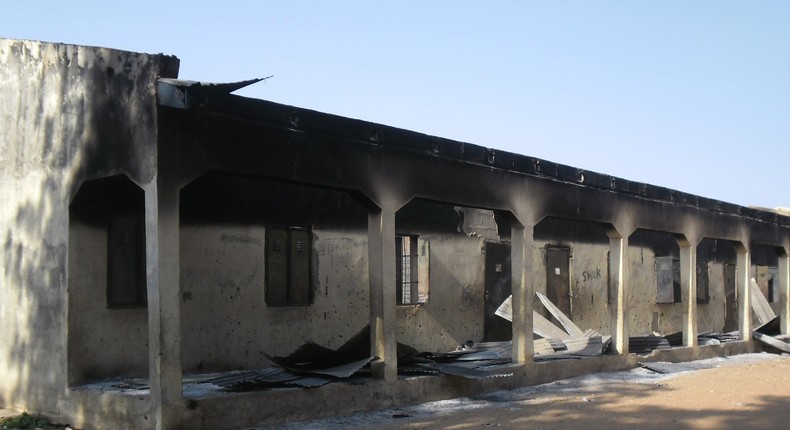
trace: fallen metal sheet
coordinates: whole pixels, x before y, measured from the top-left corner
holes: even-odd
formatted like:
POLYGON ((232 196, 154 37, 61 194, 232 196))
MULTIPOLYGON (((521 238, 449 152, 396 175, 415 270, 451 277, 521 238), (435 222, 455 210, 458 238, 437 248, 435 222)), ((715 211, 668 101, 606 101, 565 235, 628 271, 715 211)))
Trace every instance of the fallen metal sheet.
POLYGON ((441 364, 449 364, 455 366, 466 368, 483 369, 499 366, 503 364, 508 364, 512 363, 512 359, 500 359, 496 360, 490 360, 468 361, 456 361, 449 363, 438 363, 441 364))
POLYGON ((602 354, 608 351, 611 345, 611 340, 613 338, 609 335, 603 335, 602 338, 602 354))
POLYGON ((596 331, 591 329, 587 329, 584 333, 583 337, 593 337, 597 336, 601 337, 604 336, 600 333, 596 331))
POLYGON ((361 369, 371 361, 373 357, 366 357, 366 358, 351 362, 326 368, 311 368, 308 370, 304 368, 294 367, 290 367, 287 365, 279 365, 285 369, 298 374, 313 374, 330 376, 336 378, 345 378, 349 377, 361 369))
POLYGON ((782 351, 790 353, 790 344, 783 341, 767 335, 758 332, 754 332, 754 338, 772 347, 782 351))
POLYGON ((468 368, 445 363, 437 363, 433 365, 439 372, 447 375, 458 376, 470 379, 483 379, 499 377, 505 377, 512 376, 514 372, 504 373, 500 373, 490 370, 485 370, 477 368, 468 368))
POLYGON ((302 345, 290 355, 283 357, 266 357, 274 363, 298 373, 310 373, 322 369, 327 369, 346 365, 359 360, 370 359, 370 326, 367 325, 338 349, 334 350, 309 342, 302 345))
POLYGON ((760 325, 763 325, 769 322, 776 317, 776 315, 760 289, 755 279, 751 277, 749 287, 750 293, 751 305, 760 325))
POLYGON ((413 375, 411 374, 420 375, 434 375, 439 373, 439 371, 435 369, 427 367, 423 365, 403 366, 402 367, 399 362, 398 369, 398 373, 404 375, 413 375))
POLYGON ((448 362, 469 361, 477 361, 510 359, 512 355, 512 341, 487 342, 475 343, 468 341, 465 345, 454 351, 446 352, 426 352, 419 355, 421 357, 436 361, 448 362))
POLYGON ((539 339, 535 339, 533 342, 534 353, 536 356, 543 355, 553 354, 555 351, 550 342, 544 338, 539 339))
POLYGON ((279 364, 285 364, 295 366, 309 366, 318 363, 331 361, 332 357, 335 353, 335 351, 311 342, 309 342, 300 346, 292 353, 287 356, 282 357, 274 356, 267 356, 268 359, 274 363, 279 364))
POLYGON ((146 390, 150 388, 148 384, 143 383, 139 383, 128 381, 120 381, 120 382, 109 385, 114 388, 126 389, 139 390, 146 390))
POLYGON ((735 331, 736 332, 720 333, 709 332, 698 334, 698 341, 701 343, 709 339, 718 341, 722 343, 738 341, 740 340, 740 336, 739 332, 735 331))
POLYGON ((470 349, 466 349, 464 350, 458 350, 446 352, 425 352, 420 354, 420 357, 425 358, 432 361, 442 362, 446 362, 455 361, 460 359, 464 356, 478 352, 470 349))
POLYGON ((637 336, 629 338, 629 352, 634 353, 649 353, 655 350, 669 350, 672 348, 666 338, 659 336, 637 336))
POLYGON ((579 356, 601 356, 603 349, 603 344, 602 337, 596 336, 597 337, 583 338, 563 341, 568 349, 563 353, 565 354, 579 356))
POLYGON ((544 338, 551 339, 571 339, 574 337, 567 333, 537 312, 533 311, 533 333, 544 338))
POLYGON ((776 316, 776 317, 754 329, 754 331, 763 334, 771 336, 775 335, 779 335, 781 332, 781 316, 776 316))
POLYGON ((584 332, 577 326, 558 308, 544 295, 539 292, 535 293, 544 306, 560 323, 568 334, 569 334, 574 338, 580 338, 584 337, 584 332))
POLYGON ((567 345, 563 342, 565 342, 565 340, 549 338, 547 340, 555 351, 559 352, 567 350, 567 345))
POLYGON ((501 305, 497 309, 494 314, 512 323, 512 294, 506 299, 505 299, 501 305))
POLYGON ((499 341, 481 342, 474 344, 474 347, 496 351, 505 356, 511 356, 512 352, 512 341, 508 340, 509 341, 499 341))
POLYGON ((683 335, 682 331, 681 331, 664 336, 665 340, 666 338, 671 347, 672 346, 682 346, 683 344, 683 335))
POLYGON ((668 374, 686 372, 717 367, 718 366, 715 362, 705 363, 694 363, 690 362, 686 363, 677 363, 665 362, 649 362, 648 363, 640 362, 640 366, 651 371, 662 374, 668 374))
POLYGON ((291 386, 296 386, 304 388, 312 388, 322 386, 332 382, 332 380, 328 378, 314 377, 300 377, 300 378, 290 381, 285 382, 284 385, 291 386))
MULTIPOLYGON (((544 338, 569 339, 573 337, 552 323, 540 314, 533 310, 533 333, 544 338)), ((512 294, 504 301, 495 312, 496 315, 512 323, 512 294)))
POLYGON ((553 353, 555 354, 542 355, 534 357, 534 361, 543 361, 564 360, 579 360, 583 358, 580 356, 573 355, 558 353, 553 353))
POLYGON ((282 368, 273 366, 265 369, 234 373, 229 375, 222 376, 206 381, 207 382, 229 390, 245 389, 249 389, 256 386, 267 386, 283 384, 300 378, 300 376, 282 368))
POLYGON ((487 350, 483 350, 477 351, 464 355, 458 357, 455 361, 470 361, 493 360, 499 360, 503 358, 502 354, 496 351, 492 350, 487 350))
MULTIPOLYGON (((706 345, 717 344, 721 343, 721 340, 717 338, 714 333, 706 333, 702 334, 698 334, 698 345, 706 345)), ((683 331, 664 336, 664 337, 672 347, 683 347, 683 331)))

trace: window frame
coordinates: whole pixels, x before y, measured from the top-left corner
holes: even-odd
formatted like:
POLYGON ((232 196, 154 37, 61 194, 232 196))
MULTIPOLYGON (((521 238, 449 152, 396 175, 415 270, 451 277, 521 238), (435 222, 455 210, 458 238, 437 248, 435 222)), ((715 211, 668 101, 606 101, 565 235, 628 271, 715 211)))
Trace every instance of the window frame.
POLYGON ((399 234, 395 236, 396 280, 396 306, 413 306, 428 303, 430 295, 430 282, 429 278, 430 258, 430 238, 413 234, 399 234), (408 254, 403 253, 408 245, 408 254))
POLYGON ((709 263, 707 260, 697 259, 696 272, 697 277, 696 282, 697 300, 697 304, 707 304, 710 302, 709 269, 709 263))

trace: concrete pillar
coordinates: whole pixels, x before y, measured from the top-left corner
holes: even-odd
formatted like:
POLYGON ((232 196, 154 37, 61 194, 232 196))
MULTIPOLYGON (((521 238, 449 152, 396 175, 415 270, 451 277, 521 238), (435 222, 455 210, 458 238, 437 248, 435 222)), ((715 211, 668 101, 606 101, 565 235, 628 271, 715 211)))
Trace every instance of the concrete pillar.
POLYGON ((739 329, 739 333, 742 340, 747 341, 752 340, 752 319, 750 293, 750 269, 751 261, 749 248, 741 242, 736 242, 737 257, 736 266, 736 290, 738 297, 739 329))
POLYGON ((180 343, 179 215, 178 188, 172 184, 163 183, 161 178, 145 189, 146 256, 149 340, 149 369, 151 413, 156 430, 161 430, 178 428, 183 404, 182 397, 182 375, 180 343))
POLYGON ((779 287, 778 289, 779 293, 781 329, 781 334, 790 334, 790 258, 788 255, 790 252, 790 246, 786 246, 778 250, 778 268, 779 272, 778 277, 779 287))
POLYGON ((609 261, 610 287, 610 300, 612 349, 619 354, 629 354, 629 334, 626 320, 628 309, 627 270, 628 264, 628 236, 613 228, 606 230, 610 240, 609 261))
POLYGON ((393 381, 397 379, 396 330, 396 275, 395 230, 395 209, 391 208, 369 210, 368 223, 369 281, 370 302, 371 352, 377 359, 372 362, 371 369, 374 377, 388 381, 393 381))
POLYGON ((683 310, 683 319, 682 323, 683 335, 683 345, 689 347, 694 347, 698 345, 697 310, 697 278, 696 274, 697 254, 697 242, 692 243, 685 237, 678 237, 678 242, 680 250, 680 270, 681 294, 683 310))
POLYGON ((512 285, 512 316, 513 362, 520 364, 532 363, 534 358, 533 329, 533 322, 532 313, 534 298, 534 284, 532 280, 532 266, 533 234, 534 226, 530 225, 526 226, 513 222, 511 226, 511 263, 512 285))

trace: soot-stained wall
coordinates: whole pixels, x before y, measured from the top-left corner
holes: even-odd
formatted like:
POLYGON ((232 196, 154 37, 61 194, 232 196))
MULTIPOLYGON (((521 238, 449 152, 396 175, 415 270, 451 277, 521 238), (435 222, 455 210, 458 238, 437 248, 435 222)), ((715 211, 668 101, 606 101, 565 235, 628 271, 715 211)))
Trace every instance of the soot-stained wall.
MULTIPOLYGON (((69 315, 90 310, 68 308, 69 292, 74 283, 67 268, 79 264, 87 273, 96 262, 89 258, 74 261, 70 252, 69 203, 83 180, 124 173, 139 184, 149 182, 155 177, 157 136, 155 82, 158 77, 175 77, 178 69, 177 58, 127 52, 111 49, 19 40, 0 39, 0 202, 1 250, 0 291, 0 371, 4 376, 0 382, 0 404, 23 407, 28 410, 53 411, 67 393, 68 375, 67 351, 73 347, 81 348, 80 340, 72 335, 76 330, 69 331, 69 315)), ((79 240, 91 241, 83 249, 99 245, 101 237, 86 235, 79 240)), ((97 314, 92 331, 104 330, 97 314)))
MULTIPOLYGON (((210 173, 182 189, 180 242, 181 278, 182 359, 185 371, 254 368, 269 364, 265 355, 287 355, 303 343, 310 341, 336 349, 369 322, 367 214, 349 192, 255 178, 210 173), (266 229, 274 226, 296 226, 309 229, 312 237, 311 261, 312 303, 304 306, 270 306, 265 299, 266 277, 266 229)), ((483 340, 483 236, 464 232, 463 214, 477 212, 452 205, 416 200, 399 211, 396 218, 396 233, 414 235, 430 241, 430 293, 427 303, 397 306, 397 340, 422 350, 449 350, 468 340, 483 340)), ((497 229, 492 219, 485 231, 497 229)))

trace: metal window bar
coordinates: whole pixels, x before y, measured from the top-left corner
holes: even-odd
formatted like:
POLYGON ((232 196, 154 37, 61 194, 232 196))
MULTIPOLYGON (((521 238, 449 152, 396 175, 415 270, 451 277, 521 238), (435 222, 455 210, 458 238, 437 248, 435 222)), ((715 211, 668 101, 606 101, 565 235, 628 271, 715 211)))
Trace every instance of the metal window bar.
POLYGON ((413 304, 418 303, 419 289, 418 257, 417 240, 417 236, 396 236, 397 300, 397 304, 413 304))

